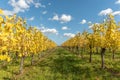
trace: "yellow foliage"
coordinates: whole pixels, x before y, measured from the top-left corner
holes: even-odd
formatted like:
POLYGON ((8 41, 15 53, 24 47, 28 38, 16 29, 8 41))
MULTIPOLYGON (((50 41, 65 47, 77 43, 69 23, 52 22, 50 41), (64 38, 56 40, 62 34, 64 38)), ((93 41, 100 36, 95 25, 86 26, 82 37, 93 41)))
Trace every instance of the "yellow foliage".
MULTIPOLYGON (((26 28, 27 22, 26 24, 26 20, 24 20, 20 17, 15 16, 17 15, 10 16, 0 15, 0 53, 1 51, 0 56, 0 60, 5 60, 9 62, 10 60, 11 62, 11 58, 8 55, 8 53, 10 54, 11 55, 17 52, 18 56, 20 57, 33 55, 34 53, 34 55, 39 53, 44 50, 50 49, 55 47, 57 45, 52 41, 50 40, 41 33, 37 28, 33 27, 26 28), (5 52, 5 54, 2 54, 2 52, 5 52), (9 52, 13 52, 11 53, 9 53, 9 52)), ((3 12, 1 8, 0 10, 0 14, 3 14, 3 12)))
POLYGON ((3 14, 3 10, 1 8, 0 10, 0 14, 3 14))

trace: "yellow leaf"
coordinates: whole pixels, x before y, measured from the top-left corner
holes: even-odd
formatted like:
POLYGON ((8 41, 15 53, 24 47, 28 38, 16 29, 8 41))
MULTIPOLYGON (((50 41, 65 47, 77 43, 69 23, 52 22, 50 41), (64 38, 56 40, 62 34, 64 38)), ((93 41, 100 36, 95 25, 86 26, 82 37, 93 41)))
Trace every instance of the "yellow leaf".
POLYGON ((3 22, 3 19, 0 15, 0 22, 3 22))
POLYGON ((8 47, 4 46, 0 49, 2 49, 2 51, 7 50, 7 48, 8 47))
POLYGON ((3 10, 1 8, 0 10, 0 14, 3 14, 3 10))
POLYGON ((19 54, 19 57, 22 57, 22 54, 19 54))
POLYGON ((2 37, 3 41, 7 41, 8 40, 7 37, 3 37, 3 39, 2 37))

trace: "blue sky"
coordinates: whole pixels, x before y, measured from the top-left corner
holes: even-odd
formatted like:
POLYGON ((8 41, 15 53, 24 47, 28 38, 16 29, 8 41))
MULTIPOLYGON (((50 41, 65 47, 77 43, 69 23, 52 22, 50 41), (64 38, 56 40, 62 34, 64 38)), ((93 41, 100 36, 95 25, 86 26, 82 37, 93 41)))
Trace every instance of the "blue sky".
POLYGON ((71 37, 75 37, 73 36, 78 32, 83 32, 84 30, 88 30, 90 26, 89 27, 88 23, 97 23, 102 22, 106 15, 111 13, 116 16, 115 17, 116 21, 120 21, 120 0, 0 0, 0 8, 2 8, 3 9, 5 14, 8 15, 12 15, 16 13, 17 15, 22 17, 26 19, 29 26, 30 25, 35 26, 39 29, 47 36, 58 44, 60 44, 65 41, 71 37))

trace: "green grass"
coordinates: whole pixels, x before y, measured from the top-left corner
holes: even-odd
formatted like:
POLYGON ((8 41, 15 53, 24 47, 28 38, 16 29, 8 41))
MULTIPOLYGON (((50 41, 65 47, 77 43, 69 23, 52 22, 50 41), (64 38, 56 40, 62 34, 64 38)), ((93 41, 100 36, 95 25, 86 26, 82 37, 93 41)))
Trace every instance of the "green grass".
MULTIPOLYGON (((103 70, 100 68, 101 64, 100 60, 100 56, 99 54, 95 54, 91 57, 93 57, 92 63, 89 63, 89 54, 84 53, 84 58, 82 59, 74 54, 62 48, 58 48, 49 53, 47 53, 47 55, 43 57, 34 64, 36 65, 30 66, 30 58, 27 58, 25 62, 24 70, 22 74, 18 74, 19 66, 19 62, 13 63, 9 63, 7 67, 0 67, 0 80, 119 80, 120 78, 120 56, 118 52, 116 55, 116 59, 113 61, 111 58, 111 54, 107 53, 106 52, 105 59, 105 64, 106 68, 103 70)), ((37 58, 36 59, 37 61, 37 58)))

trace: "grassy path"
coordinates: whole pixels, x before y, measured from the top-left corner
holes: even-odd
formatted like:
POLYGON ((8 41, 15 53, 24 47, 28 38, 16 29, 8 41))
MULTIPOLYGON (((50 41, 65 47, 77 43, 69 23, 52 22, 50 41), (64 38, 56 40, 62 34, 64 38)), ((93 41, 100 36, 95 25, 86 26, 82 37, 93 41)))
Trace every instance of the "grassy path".
MULTIPOLYGON (((104 69, 106 70, 102 70, 98 67, 100 67, 100 65, 97 61, 98 56, 97 58, 96 56, 96 61, 93 61, 93 62, 91 65, 88 61, 87 57, 83 59, 82 59, 78 57, 72 53, 64 49, 59 47, 59 48, 56 49, 52 51, 47 55, 39 61, 33 66, 31 66, 25 67, 24 72, 24 73, 20 75, 16 75, 14 74, 11 76, 15 78, 13 78, 12 79, 16 78, 18 80, 114 80, 112 79, 116 80, 120 79, 120 77, 116 75, 108 70, 104 69)), ((10 73, 9 74, 7 73, 3 73, 8 75, 3 80, 11 80, 11 79, 12 78, 8 78, 7 77, 10 73)), ((11 68, 13 67, 12 65, 11 68)), ((95 57, 94 55, 93 57, 95 57)), ((2 74, 1 72, 0 74, 2 74)), ((2 79, 0 79, 1 80, 2 80, 2 79)))

